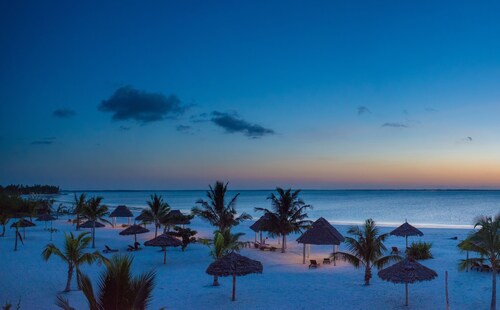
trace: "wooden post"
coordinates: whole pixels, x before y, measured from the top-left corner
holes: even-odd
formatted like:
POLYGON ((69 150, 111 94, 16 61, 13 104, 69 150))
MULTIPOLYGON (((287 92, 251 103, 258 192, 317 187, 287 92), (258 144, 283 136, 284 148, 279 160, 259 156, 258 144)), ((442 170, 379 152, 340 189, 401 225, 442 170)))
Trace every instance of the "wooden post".
POLYGON ((446 310, 449 310, 449 302, 448 285, 448 271, 445 271, 445 288, 446 292, 445 290, 446 298, 446 310))
POLYGON ((311 257, 310 256, 310 246, 312 245, 308 244, 307 258, 311 257))
POLYGON ((306 258, 306 245, 304 242, 303 247, 303 264, 305 264, 306 258))
POLYGON ((232 301, 235 301, 236 291, 236 276, 237 275, 233 274, 233 281, 232 285, 233 283, 232 297, 232 301))

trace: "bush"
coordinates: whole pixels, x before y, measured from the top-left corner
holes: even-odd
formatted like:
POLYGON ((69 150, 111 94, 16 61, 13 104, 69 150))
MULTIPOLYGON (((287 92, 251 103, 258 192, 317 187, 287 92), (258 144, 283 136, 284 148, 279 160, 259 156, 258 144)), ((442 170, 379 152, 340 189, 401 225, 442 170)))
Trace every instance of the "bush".
POLYGON ((433 258, 433 257, 430 250, 432 246, 432 243, 422 242, 418 241, 420 242, 412 242, 412 243, 407 250, 407 255, 417 260, 423 260, 433 258))

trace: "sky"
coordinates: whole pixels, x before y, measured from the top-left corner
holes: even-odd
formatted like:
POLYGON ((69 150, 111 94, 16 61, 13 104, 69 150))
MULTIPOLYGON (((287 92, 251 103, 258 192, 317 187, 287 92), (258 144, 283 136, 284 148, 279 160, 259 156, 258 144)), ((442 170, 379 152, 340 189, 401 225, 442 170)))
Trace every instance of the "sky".
POLYGON ((500 2, 475 1, 105 1, 0 1, 0 184, 53 184, 68 189, 203 189, 216 180, 229 181, 232 189, 266 189, 278 186, 311 189, 500 188, 500 2))

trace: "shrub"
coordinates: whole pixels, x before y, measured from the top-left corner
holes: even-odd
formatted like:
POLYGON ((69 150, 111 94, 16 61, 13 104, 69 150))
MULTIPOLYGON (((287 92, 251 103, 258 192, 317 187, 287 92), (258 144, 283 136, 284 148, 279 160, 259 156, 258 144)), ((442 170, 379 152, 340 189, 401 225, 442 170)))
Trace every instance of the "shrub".
POLYGON ((412 243, 407 250, 407 255, 417 260, 423 260, 433 258, 433 257, 430 250, 432 246, 432 243, 423 242, 419 241, 420 242, 412 242, 412 243))

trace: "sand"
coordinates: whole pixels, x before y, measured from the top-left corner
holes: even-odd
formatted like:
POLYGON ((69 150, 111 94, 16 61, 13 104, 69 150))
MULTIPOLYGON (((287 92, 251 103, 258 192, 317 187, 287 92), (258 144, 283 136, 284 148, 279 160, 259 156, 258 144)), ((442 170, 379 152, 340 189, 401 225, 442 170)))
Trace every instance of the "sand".
MULTIPOLYGON (((404 286, 381 281, 376 274, 376 270, 369 286, 363 286, 364 270, 355 268, 340 261, 336 266, 323 264, 316 270, 302 264, 302 246, 295 242, 296 236, 289 236, 288 253, 261 251, 251 248, 242 250, 241 254, 263 262, 264 273, 237 278, 237 301, 231 302, 231 278, 221 278, 219 287, 212 287, 212 278, 204 272, 212 261, 207 246, 192 243, 183 253, 180 248, 168 248, 166 265, 162 265, 163 255, 158 248, 148 247, 134 253, 133 273, 154 269, 157 273, 156 284, 150 309, 165 307, 169 309, 367 309, 445 309, 445 271, 449 272, 449 298, 452 309, 489 309, 491 294, 491 273, 472 272, 460 272, 457 267, 459 259, 466 256, 457 249, 457 244, 467 235, 468 229, 422 228, 424 236, 409 239, 432 242, 434 259, 421 261, 425 265, 437 271, 439 277, 432 281, 410 285, 410 307, 404 307, 404 286), (449 239, 456 236, 458 240, 449 239)), ((45 245, 50 242, 50 234, 44 230, 44 224, 37 222, 37 227, 27 229, 25 243, 14 253, 14 230, 9 228, 5 237, 0 237, 0 303, 10 302, 15 305, 20 300, 21 309, 55 309, 55 297, 65 288, 67 267, 59 258, 53 257, 47 262, 43 261, 41 253, 45 245)), ((119 249, 121 254, 126 253, 126 246, 133 243, 133 236, 121 236, 117 233, 123 229, 107 227, 96 230, 96 249, 103 250, 105 245, 119 249)), ((75 309, 88 309, 86 300, 73 281, 73 291, 64 294, 75 309)), ((62 246, 64 232, 74 231, 75 227, 68 223, 66 219, 60 219, 53 224, 60 231, 52 235, 56 246, 62 246)), ((332 250, 332 246, 311 246, 310 259, 322 260, 332 250)), ((209 237, 212 228, 196 218, 190 227, 199 231, 199 237, 209 237)), ((239 225, 235 231, 245 232, 244 240, 254 241, 254 234, 248 227, 252 221, 239 225)), ((96 264, 82 268, 95 281, 103 267, 96 264)), ((390 237, 385 245, 404 248, 404 238, 390 237)), ((141 244, 155 235, 154 231, 137 236, 141 244)), ((339 231, 345 235, 348 226, 336 225, 339 231)), ((276 240, 269 239, 268 243, 278 246, 276 240)), ((382 232, 388 232, 392 228, 382 227, 382 232)), ((345 246, 340 246, 340 250, 345 250, 345 246)))

